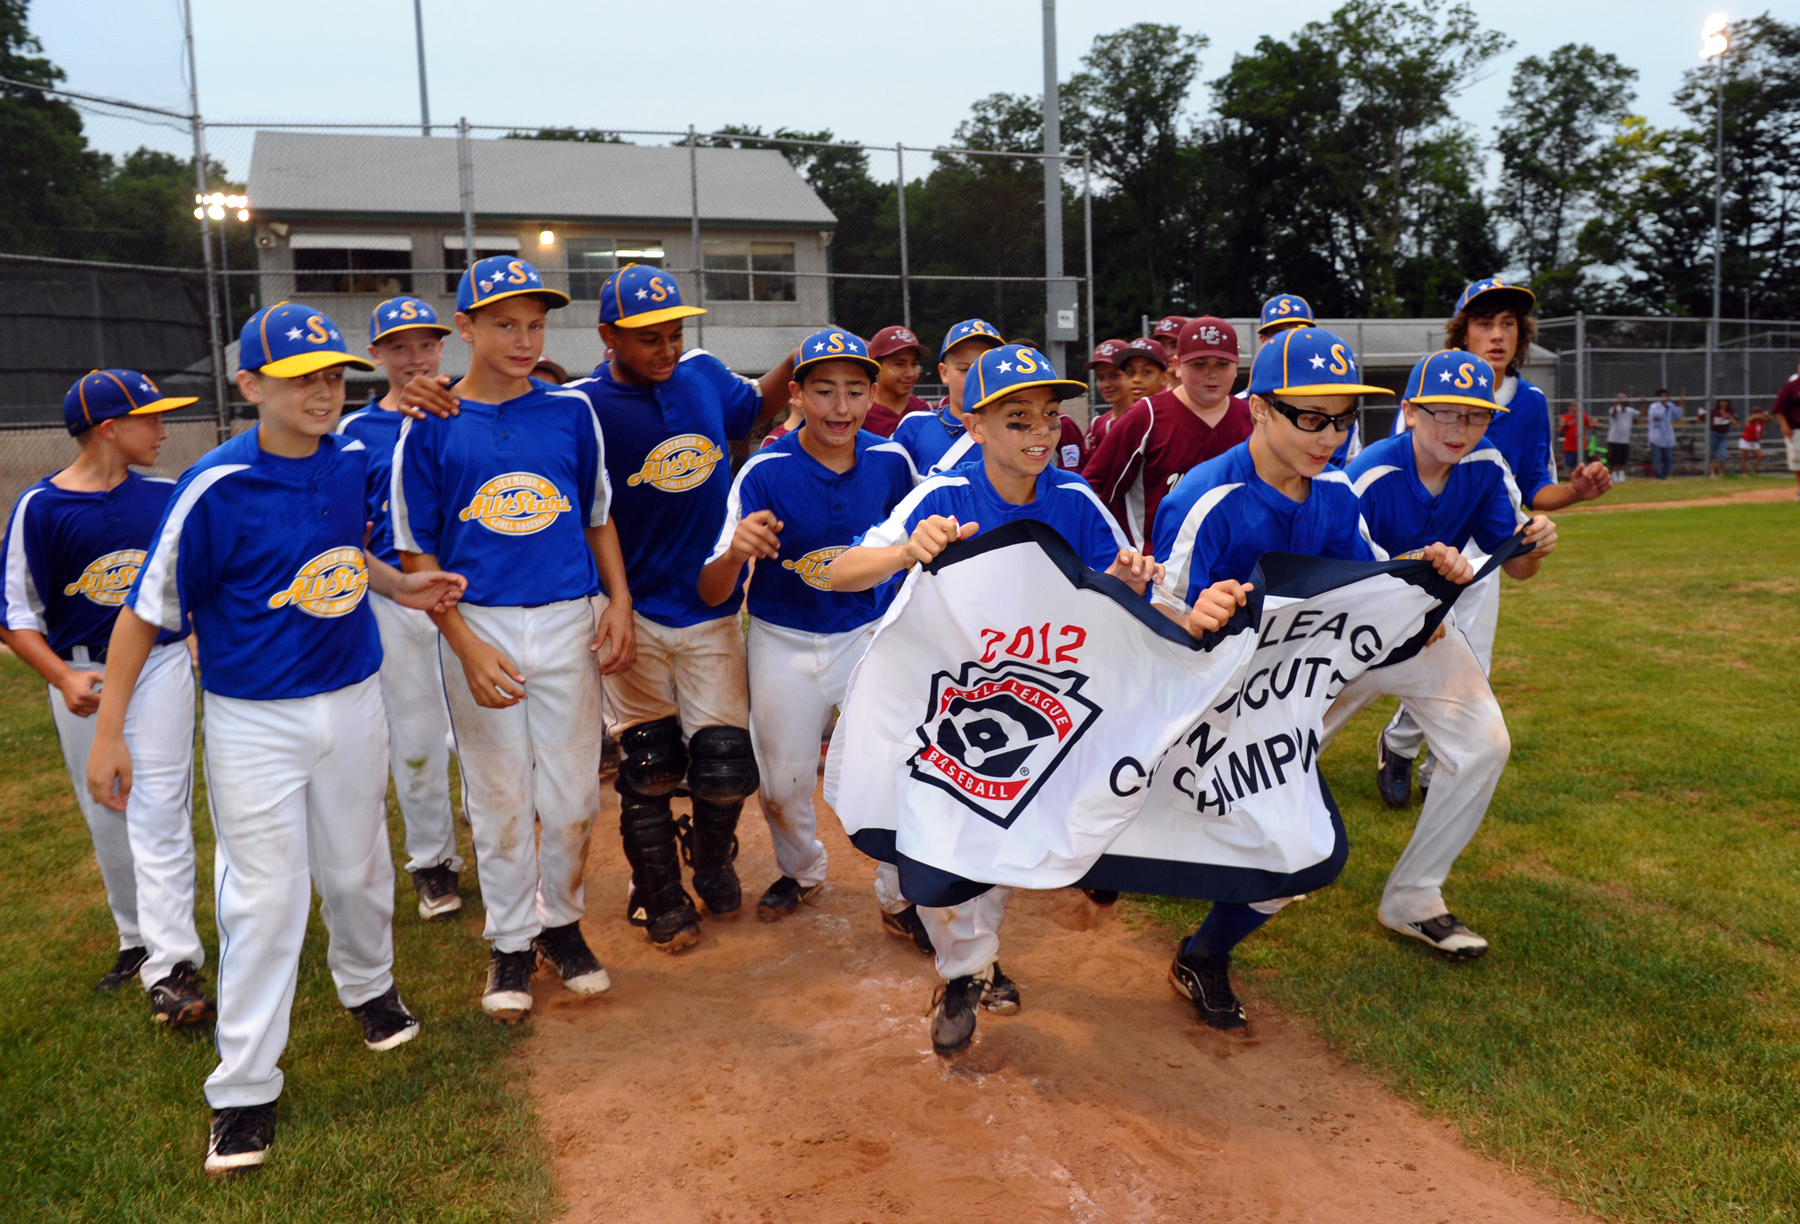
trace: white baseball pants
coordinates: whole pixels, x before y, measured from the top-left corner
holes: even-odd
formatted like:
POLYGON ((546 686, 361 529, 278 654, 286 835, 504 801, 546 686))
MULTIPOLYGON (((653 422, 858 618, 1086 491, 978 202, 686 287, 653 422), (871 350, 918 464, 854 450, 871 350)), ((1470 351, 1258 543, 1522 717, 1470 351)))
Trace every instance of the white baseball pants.
MULTIPOLYGON (((1466 589, 1455 605, 1454 622, 1469 642, 1484 674, 1490 673, 1497 628, 1501 575, 1497 573, 1466 589)), ((1417 758, 1426 740, 1425 733, 1404 702, 1382 733, 1389 751, 1408 759, 1417 758)), ((1478 570, 1488 557, 1470 540, 1463 549, 1464 554, 1478 570)), ((1430 775, 1421 773, 1421 785, 1430 786, 1430 775)))
POLYGON ((913 904, 902 894, 897 867, 884 862, 878 863, 874 881, 874 891, 879 908, 886 914, 900 914, 913 904))
MULTIPOLYGON (((206 957, 195 926, 196 867, 192 825, 193 744, 195 692, 192 666, 185 641, 156 646, 148 657, 126 713, 124 735, 133 766, 133 785, 125 814, 115 813, 92 799, 86 786, 86 769, 96 727, 95 717, 77 717, 69 711, 58 689, 49 689, 53 720, 80 807, 90 830, 122 948, 144 946, 148 956, 138 975, 146 989, 184 960, 203 966, 206 957)), ((102 671, 100 663, 76 661, 70 665, 80 671, 102 671)))
POLYGON ((448 777, 450 725, 438 648, 439 633, 428 615, 372 592, 368 594, 379 629, 383 651, 380 680, 389 732, 392 774, 405 828, 408 872, 446 864, 460 872, 463 863, 457 853, 448 777))
MULTIPOLYGON (((615 717, 610 729, 615 737, 630 726, 678 715, 685 740, 705 726, 748 727, 745 636, 736 613, 684 627, 670 627, 633 613, 638 656, 630 670, 604 678, 606 697, 615 717)), ((605 607, 603 595, 597 605, 605 607)))
POLYGON ((1511 742, 1497 700, 1467 638, 1453 629, 1405 663, 1366 671, 1342 691, 1326 714, 1323 733, 1327 744, 1354 715, 1383 695, 1399 696, 1421 726, 1439 765, 1409 844, 1390 873, 1380 905, 1381 918, 1391 923, 1417 922, 1446 914, 1441 888, 1455 860, 1478 830, 1508 759, 1511 742))
POLYGON ((525 697, 510 708, 479 707, 470 691, 460 660, 445 642, 440 653, 486 917, 484 935, 499 952, 524 952, 543 929, 577 922, 585 913, 583 870, 591 829, 601 807, 599 772, 602 737, 600 672, 591 646, 595 630, 594 605, 586 598, 527 608, 458 605, 475 635, 504 653, 524 679, 525 697))
POLYGON ((938 908, 919 906, 917 912, 932 941, 937 972, 946 981, 959 977, 979 974, 997 960, 1000 945, 999 930, 1011 888, 997 886, 980 895, 955 907, 938 908))
POLYGON ((308 698, 252 701, 206 693, 204 714, 207 787, 216 839, 215 886, 220 954, 216 1042, 221 1062, 206 1081, 206 1098, 215 1109, 268 1103, 280 1096, 285 1078, 277 1063, 285 1047, 313 886, 317 887, 328 938, 327 961, 341 1003, 348 1009, 376 998, 392 987, 394 870, 386 823, 387 728, 378 677, 308 698))
POLYGON ((828 867, 827 849, 817 836, 817 813, 814 802, 822 737, 875 630, 875 623, 835 634, 813 634, 782 627, 751 617, 747 645, 751 735, 760 776, 761 805, 771 833, 777 863, 782 873, 808 888, 825 881, 828 867))

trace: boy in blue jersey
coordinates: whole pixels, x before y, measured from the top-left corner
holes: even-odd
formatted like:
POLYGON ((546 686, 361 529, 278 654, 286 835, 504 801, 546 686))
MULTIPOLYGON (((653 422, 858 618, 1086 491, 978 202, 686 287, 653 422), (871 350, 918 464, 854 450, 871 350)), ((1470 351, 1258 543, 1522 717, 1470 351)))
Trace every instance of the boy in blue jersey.
MULTIPOLYGON (((1166 568, 1152 603, 1195 635, 1222 628, 1246 599, 1253 570, 1264 553, 1276 551, 1356 561, 1387 560, 1386 553, 1371 541, 1348 477, 1329 461, 1355 419, 1355 396, 1386 393, 1383 388, 1360 383, 1350 346, 1323 328, 1286 329, 1258 350, 1248 388, 1254 431, 1247 441, 1189 471, 1160 505, 1153 529, 1154 553, 1166 568)), ((1200 928, 1180 943, 1169 973, 1174 989, 1192 1002, 1200 1022, 1223 1031, 1244 1028, 1248 1021, 1228 977, 1233 948, 1294 898, 1280 897, 1252 903, 1215 903, 1200 928)), ((1456 550, 1435 543, 1423 552, 1438 571, 1464 583, 1474 573, 1456 550)))
POLYGON ((90 833, 120 942, 119 956, 95 989, 112 990, 135 974, 149 993, 153 1018, 172 1027, 201 1022, 213 1015, 197 979, 205 957, 194 923, 195 859, 191 815, 194 686, 184 628, 158 634, 145 674, 126 712, 124 734, 139 765, 129 805, 105 806, 87 793, 87 771, 111 630, 173 490, 173 481, 131 472, 132 465, 153 466, 167 433, 161 414, 197 401, 162 396, 150 380, 134 370, 91 371, 71 387, 63 402, 65 425, 81 446, 75 463, 26 490, 15 504, 0 551, 0 639, 46 680, 55 730, 90 833))
POLYGON ((420 1026, 401 1000, 392 972, 393 865, 386 824, 387 735, 377 672, 382 658, 378 630, 363 595, 372 589, 411 607, 453 605, 464 582, 443 573, 401 574, 363 551, 371 474, 363 443, 334 434, 344 399, 343 366, 370 364, 347 353, 340 332, 325 314, 295 303, 279 303, 252 314, 241 332, 238 390, 259 408, 259 424, 204 456, 179 481, 113 630, 88 779, 90 793, 115 807, 130 803, 134 763, 122 729, 155 641, 192 621, 199 643, 209 804, 216 839, 215 886, 220 949, 216 1041, 220 1062, 205 1084, 213 1115, 206 1170, 220 1176, 256 1169, 266 1157, 283 1080, 280 1068, 311 899, 309 876, 321 895, 329 965, 340 1001, 358 1019, 368 1048, 385 1051, 414 1038, 420 1026))
POLYGON ((977 445, 964 426, 962 406, 966 375, 984 353, 1002 345, 1004 340, 992 324, 977 318, 961 321, 950 328, 940 348, 939 375, 949 394, 933 412, 910 414, 897 425, 891 437, 907 451, 917 471, 923 476, 952 469, 979 456, 970 450, 977 445))
MULTIPOLYGON (((382 638, 381 685, 389 730, 391 767, 406 832, 407 869, 417 894, 420 918, 429 920, 460 911, 458 876, 462 862, 457 852, 448 781, 450 724, 439 657, 439 633, 428 615, 376 594, 369 596, 382 638)), ((371 313, 368 353, 388 378, 388 391, 364 409, 344 416, 337 432, 364 442, 372 470, 391 473, 392 455, 405 417, 399 412, 399 394, 414 376, 436 378, 443 353, 443 339, 452 329, 440 323, 430 304, 403 295, 379 303, 371 313)), ((368 552, 397 569, 402 563, 393 541, 389 483, 385 482, 370 495, 368 552)))
MULTIPOLYGON (((1470 353, 1446 349, 1419 362, 1410 375, 1402 407, 1410 429, 1367 448, 1347 469, 1373 540, 1392 556, 1409 555, 1433 544, 1470 539, 1483 554, 1493 554, 1522 527, 1533 551, 1508 559, 1502 566, 1515 580, 1532 577, 1555 545, 1555 527, 1545 516, 1528 517, 1506 460, 1483 437, 1490 423, 1507 412, 1494 402, 1492 373, 1486 362, 1470 353)), ((1441 888, 1455 860, 1477 831, 1508 759, 1510 743, 1500 708, 1466 636, 1455 631, 1440 637, 1402 664, 1367 671, 1340 693, 1323 722, 1326 742, 1356 714, 1383 694, 1402 697, 1432 744, 1438 768, 1411 841, 1390 875, 1377 913, 1382 924, 1459 960, 1484 955, 1489 945, 1448 911, 1441 888)))
MULTIPOLYGON (((1445 330, 1445 349, 1469 351, 1490 366, 1496 406, 1509 409, 1495 420, 1485 435, 1513 472, 1525 509, 1550 512, 1605 495, 1613 480, 1602 462, 1577 466, 1566 485, 1558 484, 1553 456, 1553 426, 1548 402, 1542 391, 1521 374, 1536 332, 1534 293, 1493 276, 1467 285, 1445 330)), ((1377 739, 1377 780, 1379 792, 1390 806, 1401 807, 1410 802, 1413 763, 1425 741, 1424 732, 1404 704, 1377 739)), ((1491 668, 1501 583, 1478 586, 1457 603, 1457 620, 1485 671, 1491 668)), ((1433 764, 1428 751, 1419 778, 1422 799, 1428 792, 1433 764)), ((1406 414, 1398 413, 1393 433, 1406 429, 1406 414)), ((1471 561, 1478 564, 1486 558, 1471 552, 1471 561)))
POLYGON ((571 992, 593 996, 611 984, 579 930, 585 910, 584 862, 592 825, 600 814, 601 673, 630 666, 633 654, 632 602, 614 523, 599 427, 588 395, 530 378, 541 355, 547 311, 569 302, 524 261, 501 256, 476 261, 459 283, 456 327, 471 349, 469 372, 457 385, 462 412, 449 421, 407 421, 394 451, 391 501, 396 545, 408 570, 453 566, 470 584, 461 605, 433 616, 443 637, 440 650, 491 946, 482 1010, 499 1021, 518 1022, 531 1012, 530 981, 542 953, 571 992), (597 620, 592 600, 603 583, 610 599, 597 620))
MULTIPOLYGON (((963 419, 982 459, 927 479, 831 563, 830 580, 833 591, 866 592, 920 563, 929 563, 950 543, 1020 518, 1036 519, 1056 528, 1090 567, 1119 578, 1140 593, 1160 576, 1160 567, 1136 551, 1090 487, 1078 475, 1050 467, 1061 433, 1060 401, 1087 393, 1086 384, 1058 378, 1046 356, 1023 345, 1004 345, 981 354, 963 386, 963 419)), ((1019 990, 998 966, 999 930, 1010 889, 997 886, 959 906, 917 909, 935 950, 937 970, 946 983, 931 1024, 934 1050, 947 1057, 972 1041, 978 1005, 1001 1015, 1019 1010, 1019 990)))
MULTIPOLYGON (((913 490, 916 473, 903 447, 861 427, 873 401, 871 386, 882 370, 858 336, 836 329, 812 335, 801 346, 792 387, 801 420, 795 429, 748 460, 734 481, 723 528, 699 580, 699 596, 712 606, 724 602, 741 583, 747 563, 759 562, 746 598, 750 615, 747 648, 751 733, 756 755, 762 805, 782 875, 761 896, 756 915, 771 922, 796 911, 824 882, 829 868, 813 798, 821 738, 896 588, 892 583, 864 593, 831 590, 828 567, 869 525, 884 519, 913 490)), ((882 863, 875 886, 885 928, 928 949, 930 941, 913 908, 900 893, 895 869, 882 863)))

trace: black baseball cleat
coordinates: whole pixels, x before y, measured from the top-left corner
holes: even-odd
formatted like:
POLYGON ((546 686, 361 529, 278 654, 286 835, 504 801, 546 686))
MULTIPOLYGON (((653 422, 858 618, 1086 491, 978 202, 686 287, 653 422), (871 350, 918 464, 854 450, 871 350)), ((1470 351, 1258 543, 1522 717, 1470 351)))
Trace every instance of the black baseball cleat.
POLYGON ((1384 802, 1392 808, 1405 807, 1411 800, 1413 759, 1401 756, 1390 751, 1385 741, 1385 732, 1379 732, 1377 740, 1377 764, 1376 779, 1379 792, 1384 802))
POLYGON ((1472 960, 1485 955, 1489 949, 1489 943, 1485 938, 1471 931, 1453 915, 1446 914, 1419 922, 1393 923, 1384 918, 1380 919, 1383 925, 1396 932, 1425 942, 1448 958, 1458 960, 1472 960))
POLYGON ((935 950, 928 932, 918 914, 916 905, 908 905, 906 909, 897 913, 882 912, 882 926, 890 934, 903 939, 910 939, 918 950, 925 955, 935 955, 935 950))
POLYGON ((1198 1019, 1215 1030, 1230 1031, 1248 1027, 1245 1011, 1233 991, 1229 979, 1230 955, 1199 957, 1186 952, 1184 940, 1170 968, 1169 977, 1174 989, 1193 1003, 1198 1019))
POLYGON ((940 986, 934 998, 934 1012, 931 1027, 931 1035, 934 1051, 941 1056, 948 1056, 965 1048, 970 1044, 976 1028, 977 1008, 987 983, 981 977, 966 975, 955 978, 940 986))
POLYGON ((503 952, 496 949, 491 950, 482 1006, 486 1014, 503 1023, 516 1023, 529 1017, 533 1001, 529 984, 537 966, 538 952, 534 946, 517 952, 503 952))
POLYGON ((205 1171, 217 1179, 252 1172, 264 1163, 275 1129, 276 1102, 257 1105, 217 1109, 213 1111, 205 1171))
POLYGON ((146 948, 138 946, 120 950, 113 966, 95 985, 94 990, 100 992, 115 990, 136 975, 148 957, 146 948))
POLYGON ((430 920, 456 913, 462 908, 457 872, 445 862, 432 867, 418 869, 410 873, 418 896, 418 910, 421 919, 430 920))
POLYGON ((1084 889, 1082 890, 1095 905, 1102 907, 1110 907, 1116 904, 1120 895, 1119 890, 1096 889, 1084 889))
POLYGON ((177 1028, 205 1022, 215 1017, 215 1006, 201 991, 196 967, 190 961, 177 962, 168 974, 152 985, 148 991, 153 1020, 170 1028, 177 1028))
POLYGON ((728 864, 723 867, 707 871, 695 870, 692 877, 694 891, 708 912, 715 916, 723 916, 737 911, 742 905, 742 887, 734 867, 728 864))
POLYGON ((794 913, 818 892, 822 885, 803 886, 792 878, 784 875, 770 885, 757 904, 757 916, 761 921, 772 922, 794 913))
POLYGON ((981 1006, 992 1014, 1001 1015, 1015 1015, 1021 1008, 1020 992, 1015 982, 1005 975, 996 961, 991 967, 990 980, 984 984, 981 994, 981 1006))
POLYGON ((610 976, 586 944, 577 922, 554 928, 545 928, 535 940, 538 950, 557 972, 566 988, 577 995, 590 996, 605 992, 610 986, 610 976))
POLYGON ((347 1009, 360 1022, 366 1047, 376 1051, 387 1051, 410 1041, 420 1033, 420 1023, 402 1001, 396 985, 392 985, 388 990, 374 999, 347 1009))
POLYGON ((652 946, 658 950, 673 953, 698 943, 702 937, 699 914, 689 899, 683 894, 681 905, 648 919, 647 930, 652 946))

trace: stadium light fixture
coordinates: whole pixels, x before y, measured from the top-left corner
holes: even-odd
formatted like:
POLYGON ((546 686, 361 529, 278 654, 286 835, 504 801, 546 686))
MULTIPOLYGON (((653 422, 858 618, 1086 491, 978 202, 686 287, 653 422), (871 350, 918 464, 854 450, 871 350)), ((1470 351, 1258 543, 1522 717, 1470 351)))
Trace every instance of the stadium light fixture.
POLYGON ((538 242, 541 247, 552 247, 555 243, 555 233, 550 229, 546 228, 541 230, 538 236, 538 242))
POLYGON ((1705 59, 1712 59, 1725 53, 1729 47, 1729 38, 1727 30, 1729 18, 1723 14, 1713 14, 1706 19, 1702 31, 1703 41, 1701 57, 1705 59))

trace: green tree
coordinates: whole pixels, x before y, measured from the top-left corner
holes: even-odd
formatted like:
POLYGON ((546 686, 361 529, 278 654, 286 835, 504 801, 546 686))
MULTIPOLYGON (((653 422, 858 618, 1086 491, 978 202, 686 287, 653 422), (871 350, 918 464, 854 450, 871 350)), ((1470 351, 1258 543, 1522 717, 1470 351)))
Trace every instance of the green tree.
POLYGON ((585 143, 621 144, 633 143, 625 140, 619 132, 601 129, 580 129, 572 127, 551 127, 529 132, 516 130, 507 132, 502 138, 520 140, 543 140, 585 143))
POLYGON ((93 225, 93 194, 102 168, 100 159, 88 149, 79 111, 41 91, 64 80, 64 72, 39 54, 43 48, 26 26, 28 0, 0 0, 0 76, 22 85, 0 85, 0 251, 77 258, 84 254, 81 231, 93 225))

